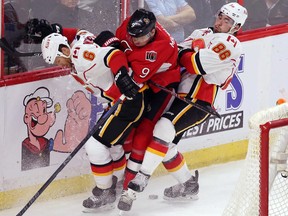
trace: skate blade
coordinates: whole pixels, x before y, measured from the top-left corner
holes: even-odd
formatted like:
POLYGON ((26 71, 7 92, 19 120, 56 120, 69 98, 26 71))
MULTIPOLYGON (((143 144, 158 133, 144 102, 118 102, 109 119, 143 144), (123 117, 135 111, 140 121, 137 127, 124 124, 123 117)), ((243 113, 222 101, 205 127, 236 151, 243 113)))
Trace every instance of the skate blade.
POLYGON ((163 198, 164 200, 174 202, 172 201, 177 202, 181 201, 180 202, 194 201, 199 199, 198 194, 194 195, 190 195, 183 197, 182 196, 180 197, 170 198, 172 197, 163 196, 163 198))
POLYGON ((86 208, 81 211, 84 213, 101 213, 111 210, 115 209, 115 203, 111 203, 113 204, 107 204, 98 208, 86 208))
POLYGON ((131 216, 135 215, 135 213, 130 211, 126 211, 120 210, 118 211, 118 215, 115 216, 131 216))

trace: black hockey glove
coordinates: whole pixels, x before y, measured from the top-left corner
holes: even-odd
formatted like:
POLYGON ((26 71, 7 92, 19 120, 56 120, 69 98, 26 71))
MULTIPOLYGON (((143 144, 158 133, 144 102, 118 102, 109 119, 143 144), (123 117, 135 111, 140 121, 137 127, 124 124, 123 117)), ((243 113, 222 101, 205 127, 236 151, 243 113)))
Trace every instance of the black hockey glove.
POLYGON ((124 94, 128 99, 132 99, 137 95, 138 91, 140 88, 128 74, 127 70, 124 66, 122 67, 121 67, 115 76, 115 81, 117 86, 122 94, 124 94))
POLYGON ((194 51, 190 48, 186 48, 179 46, 178 47, 178 59, 180 59, 185 53, 189 52, 193 52, 194 51))
POLYGON ((116 37, 115 36, 112 32, 108 31, 102 31, 94 40, 95 43, 102 47, 106 47, 108 46, 113 47, 119 49, 120 47, 120 40, 116 37))
POLYGON ((42 39, 52 33, 57 33, 62 34, 62 32, 63 30, 61 25, 59 24, 50 24, 47 20, 34 18, 35 19, 30 19, 26 24, 25 28, 26 32, 26 36, 23 40, 27 43, 35 43, 37 44, 42 42, 42 39))

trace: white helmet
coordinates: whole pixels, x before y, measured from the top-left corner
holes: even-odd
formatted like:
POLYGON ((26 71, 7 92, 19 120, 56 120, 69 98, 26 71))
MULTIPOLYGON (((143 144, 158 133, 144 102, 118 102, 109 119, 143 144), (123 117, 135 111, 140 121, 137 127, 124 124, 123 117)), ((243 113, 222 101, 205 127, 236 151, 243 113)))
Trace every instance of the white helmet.
POLYGON ((235 2, 232 3, 229 3, 224 5, 220 8, 220 12, 221 12, 231 18, 234 22, 233 26, 232 26, 231 30, 235 28, 239 23, 241 28, 244 24, 248 16, 248 13, 246 8, 235 2))
POLYGON ((59 51, 59 47, 60 45, 64 45, 68 47, 70 50, 69 42, 68 44, 68 39, 64 36, 60 34, 56 33, 52 33, 44 38, 42 41, 41 48, 44 61, 49 64, 54 64, 55 60, 55 59, 57 56, 61 56, 66 58, 70 58, 70 56, 67 56, 63 54, 63 53, 59 51))

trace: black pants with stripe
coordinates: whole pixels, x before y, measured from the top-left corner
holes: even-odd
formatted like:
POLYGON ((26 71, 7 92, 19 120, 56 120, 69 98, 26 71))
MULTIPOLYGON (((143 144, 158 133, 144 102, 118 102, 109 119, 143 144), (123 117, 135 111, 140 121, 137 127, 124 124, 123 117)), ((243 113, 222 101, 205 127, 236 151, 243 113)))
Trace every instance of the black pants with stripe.
MULTIPOLYGON (((200 124, 206 120, 210 115, 203 111, 198 109, 194 106, 187 103, 177 98, 176 97, 168 111, 163 114, 162 117, 164 117, 170 120, 174 126, 176 131, 176 136, 173 141, 173 143, 177 144, 180 140, 184 132, 193 127, 200 124)), ((204 101, 198 100, 194 100, 192 101, 204 107, 207 106, 211 106, 210 104, 204 101)))
POLYGON ((96 133, 94 133, 93 137, 100 142, 109 147, 116 144, 123 144, 124 140, 129 134, 133 127, 136 127, 142 119, 144 113, 145 113, 148 102, 148 98, 145 90, 142 92, 137 94, 137 96, 132 100, 125 99, 117 108, 114 113, 110 115, 110 116, 102 126, 98 129, 96 133))

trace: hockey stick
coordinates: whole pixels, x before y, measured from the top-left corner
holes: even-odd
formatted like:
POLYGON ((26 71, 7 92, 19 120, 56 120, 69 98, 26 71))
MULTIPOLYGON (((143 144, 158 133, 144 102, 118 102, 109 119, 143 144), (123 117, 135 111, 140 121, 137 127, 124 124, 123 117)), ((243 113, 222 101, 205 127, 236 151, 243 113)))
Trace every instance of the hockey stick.
POLYGON ((120 103, 126 98, 123 94, 115 103, 103 116, 96 124, 92 129, 80 143, 71 153, 65 160, 51 176, 35 194, 16 216, 22 216, 27 210, 42 193, 51 183, 56 177, 60 172, 70 161, 76 154, 84 145, 87 141, 97 130, 108 118, 117 108, 120 103))
POLYGON ((9 56, 14 57, 22 57, 41 56, 42 54, 42 52, 33 52, 23 53, 16 50, 15 48, 11 47, 7 40, 5 38, 1 38, 0 41, 0 46, 9 56))
POLYGON ((215 116, 219 118, 221 118, 220 114, 214 109, 210 106, 207 106, 205 107, 199 104, 192 102, 192 101, 182 97, 177 94, 177 93, 170 90, 150 80, 149 82, 155 86, 166 92, 172 94, 170 95, 174 96, 179 99, 189 104, 194 106, 198 109, 203 111, 207 113, 215 116))

